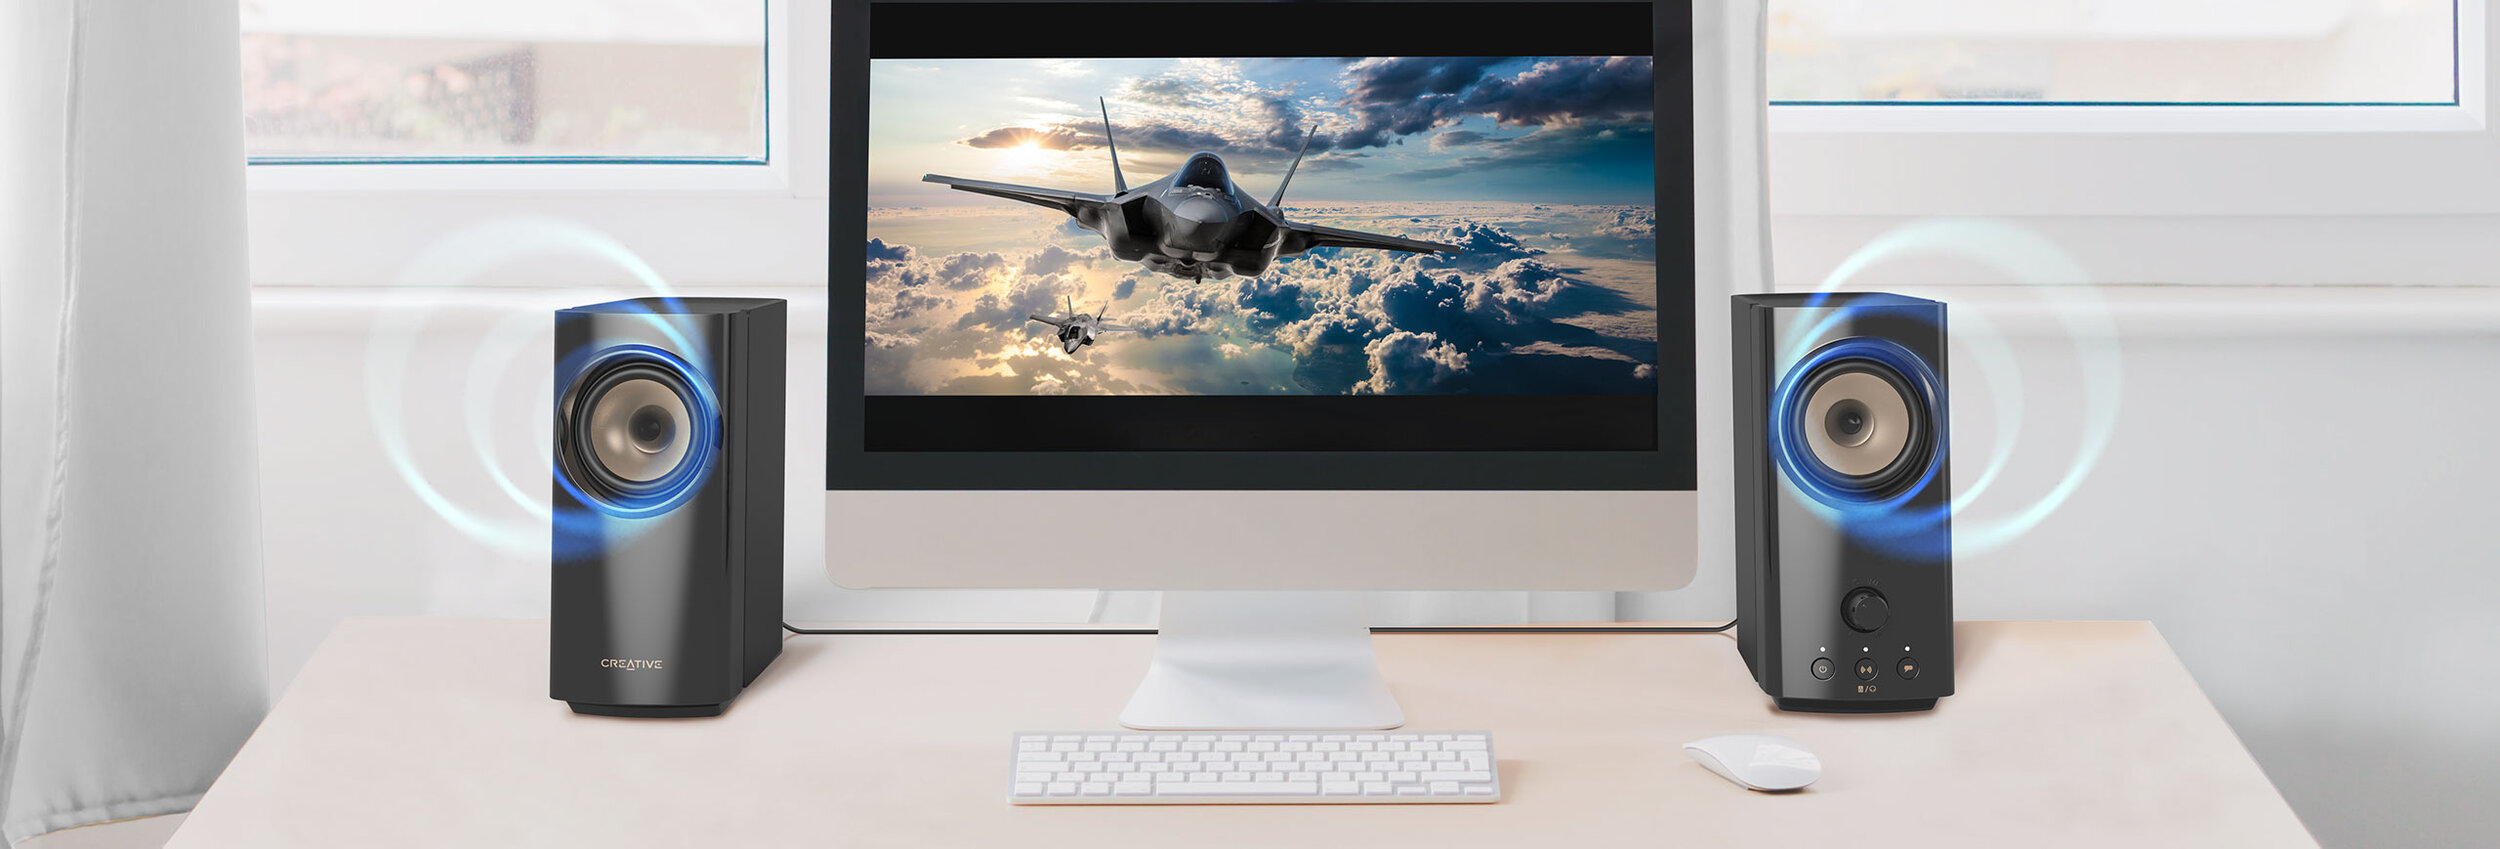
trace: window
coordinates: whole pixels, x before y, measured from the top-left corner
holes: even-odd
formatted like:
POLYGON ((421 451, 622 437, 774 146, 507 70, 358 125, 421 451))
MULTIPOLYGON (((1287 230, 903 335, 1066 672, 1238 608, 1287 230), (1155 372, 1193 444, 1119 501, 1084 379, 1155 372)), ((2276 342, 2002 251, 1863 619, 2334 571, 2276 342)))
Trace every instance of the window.
POLYGON ((2458 103, 2458 7, 2453 0, 1779 0, 1770 0, 1769 91, 1774 103, 2289 104, 2452 105, 2458 103))
POLYGON ((430 0, 421 4, 371 0, 241 0, 243 79, 247 151, 255 163, 332 162, 552 161, 708 163, 760 163, 768 160, 767 4, 761 0, 430 0))

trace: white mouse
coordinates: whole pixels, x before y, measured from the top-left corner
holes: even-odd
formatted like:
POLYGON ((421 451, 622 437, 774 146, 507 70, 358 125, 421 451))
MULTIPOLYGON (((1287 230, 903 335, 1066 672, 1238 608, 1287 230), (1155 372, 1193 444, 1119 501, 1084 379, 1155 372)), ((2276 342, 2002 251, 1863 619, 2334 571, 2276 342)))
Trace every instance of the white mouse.
POLYGON ((1684 745, 1685 752, 1708 769, 1737 784, 1756 791, 1777 792, 1798 790, 1818 780, 1822 767, 1819 758, 1796 742, 1782 737, 1762 734, 1730 734, 1693 741, 1684 745))

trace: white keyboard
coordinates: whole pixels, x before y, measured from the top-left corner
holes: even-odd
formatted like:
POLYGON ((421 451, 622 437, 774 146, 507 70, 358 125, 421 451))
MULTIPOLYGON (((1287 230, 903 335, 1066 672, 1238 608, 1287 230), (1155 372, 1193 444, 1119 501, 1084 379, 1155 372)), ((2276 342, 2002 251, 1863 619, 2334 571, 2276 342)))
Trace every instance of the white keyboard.
POLYGON ((1208 804, 1491 803, 1501 798, 1491 735, 1480 732, 1122 732, 1032 732, 1015 734, 1008 798, 1015 805, 1082 804, 1208 804))

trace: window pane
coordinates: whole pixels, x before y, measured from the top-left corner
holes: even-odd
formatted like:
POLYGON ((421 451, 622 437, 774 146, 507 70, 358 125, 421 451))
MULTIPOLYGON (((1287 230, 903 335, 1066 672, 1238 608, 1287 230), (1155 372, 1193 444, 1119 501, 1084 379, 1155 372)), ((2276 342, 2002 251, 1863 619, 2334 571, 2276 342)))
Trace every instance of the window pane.
POLYGON ((240 0, 247 152, 258 161, 305 158, 472 159, 551 157, 762 161, 766 153, 766 3, 754 0, 240 0))
POLYGON ((2247 104, 2451 104, 2455 102, 2455 0, 1776 0, 1771 0, 1769 91, 1774 102, 1997 102, 2247 104))

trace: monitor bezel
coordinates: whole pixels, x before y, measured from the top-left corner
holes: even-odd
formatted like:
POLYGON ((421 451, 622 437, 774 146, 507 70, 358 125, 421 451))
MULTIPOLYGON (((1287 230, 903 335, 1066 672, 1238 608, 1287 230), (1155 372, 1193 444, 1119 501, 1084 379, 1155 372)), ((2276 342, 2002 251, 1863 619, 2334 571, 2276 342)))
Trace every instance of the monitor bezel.
MULTIPOLYGON (((1601 5, 1650 7, 1655 115, 1685 115, 1686 121, 1653 134, 1658 231, 1691 234, 1659 243, 1657 438, 1652 449, 1617 451, 1012 451, 902 452, 865 450, 863 348, 855 343, 865 332, 864 276, 867 217, 867 152, 871 6, 946 3, 950 0, 840 0, 833 5, 829 160, 826 490, 1352 490, 1695 491, 1698 476, 1696 350, 1671 341, 1694 338, 1696 276, 1692 11, 1689 2, 1610 3, 1601 5)), ((1426 21, 1434 5, 1500 3, 1507 0, 1308 0, 1291 4, 1299 16, 1315 5, 1395 5, 1426 21)), ((1120 5, 1205 7, 1182 0, 1111 0, 1120 5)), ((1532 4, 1549 13, 1556 4, 1532 4)))

